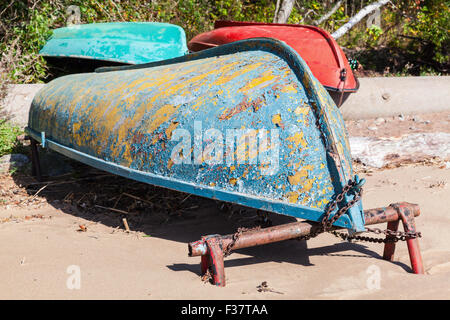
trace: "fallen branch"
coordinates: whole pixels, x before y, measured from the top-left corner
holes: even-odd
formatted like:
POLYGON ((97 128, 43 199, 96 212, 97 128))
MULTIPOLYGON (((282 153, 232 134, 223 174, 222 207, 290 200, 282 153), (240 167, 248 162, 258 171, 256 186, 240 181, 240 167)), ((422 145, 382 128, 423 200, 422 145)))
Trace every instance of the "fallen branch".
POLYGON ((334 39, 338 39, 339 38, 347 32, 367 15, 373 11, 390 2, 389 0, 381 0, 379 1, 368 5, 362 9, 345 24, 336 31, 331 35, 334 39))
POLYGON ((102 206, 98 205, 93 205, 96 207, 109 210, 124 214, 129 214, 129 212, 118 209, 107 207, 102 206))
POLYGON ((110 174, 104 174, 102 175, 92 176, 76 179, 68 180, 64 181, 52 180, 50 181, 34 182, 26 184, 26 187, 32 186, 33 185, 46 184, 53 186, 57 185, 74 183, 85 180, 102 178, 105 177, 111 177, 116 175, 110 174))
POLYGON ((130 229, 126 218, 124 218, 122 219, 126 232, 130 232, 130 229))
POLYGON ((134 195, 129 194, 124 192, 124 193, 121 194, 124 195, 134 199, 140 201, 153 205, 154 205, 156 204, 150 201, 134 195))
POLYGON ((31 199, 25 199, 19 203, 19 205, 24 203, 26 202, 30 202, 34 200, 42 190, 43 190, 50 184, 48 184, 42 187, 33 195, 31 199))
POLYGON ((310 13, 317 14, 313 9, 309 9, 304 15, 301 21, 299 22, 304 23, 304 22, 308 17, 309 19, 309 15, 312 14, 310 13))
POLYGON ((342 0, 339 0, 331 10, 320 18, 318 20, 314 21, 313 20, 313 24, 317 26, 321 24, 327 20, 339 9, 342 4, 342 0))
POLYGON ((119 15, 122 20, 122 21, 126 21, 125 20, 121 14, 120 11, 121 13, 121 9, 119 9, 119 8, 114 1, 110 0, 110 1, 115 7, 116 8, 119 15))

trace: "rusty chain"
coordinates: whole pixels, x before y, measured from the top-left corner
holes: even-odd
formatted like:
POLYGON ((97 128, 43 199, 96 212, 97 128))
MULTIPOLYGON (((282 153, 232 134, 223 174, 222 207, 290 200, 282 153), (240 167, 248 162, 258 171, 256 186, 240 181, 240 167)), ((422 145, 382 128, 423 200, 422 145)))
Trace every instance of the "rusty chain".
POLYGON ((386 235, 386 238, 377 238, 364 236, 354 235, 352 236, 344 233, 333 231, 329 232, 338 237, 344 240, 351 242, 352 240, 359 241, 363 241, 381 243, 391 243, 401 241, 407 241, 405 240, 421 237, 421 232, 413 232, 407 231, 407 232, 388 230, 390 229, 383 230, 376 228, 366 228, 367 232, 371 232, 377 234, 382 234, 386 235))
MULTIPOLYGON (((343 187, 342 192, 338 194, 334 200, 329 204, 325 213, 318 227, 308 235, 302 236, 296 239, 303 240, 308 240, 315 237, 324 232, 328 232, 345 241, 364 241, 378 243, 385 243, 403 241, 413 238, 421 237, 421 233, 417 232, 405 231, 407 232, 388 230, 390 229, 383 230, 376 228, 370 228, 366 227, 367 232, 386 235, 386 238, 379 238, 356 235, 351 235, 333 230, 331 230, 335 222, 361 199, 363 190, 361 186, 364 182, 355 177, 355 179, 350 181, 343 187), (344 205, 330 218, 331 215, 340 202, 344 201, 345 195, 354 192, 354 198, 344 205)), ((223 251, 224 257, 229 256, 234 245, 239 238, 244 232, 256 230, 260 229, 262 227, 258 226, 254 228, 238 228, 237 232, 232 235, 232 240, 223 251)))
POLYGON ((257 230, 261 229, 261 227, 259 226, 257 226, 253 228, 248 228, 242 227, 238 228, 237 232, 232 235, 232 240, 223 251, 223 253, 224 257, 230 256, 232 248, 241 235, 245 232, 257 230))
POLYGON ((324 215, 320 223, 320 226, 313 231, 309 234, 298 238, 300 240, 308 240, 315 237, 324 232, 328 232, 334 223, 345 213, 360 200, 362 193, 363 189, 359 185, 359 181, 355 179, 356 180, 350 180, 348 184, 344 186, 341 192, 336 197, 334 201, 330 202, 324 215), (345 195, 355 189, 355 194, 353 199, 339 209, 339 210, 331 219, 329 218, 332 213, 340 202, 344 199, 345 195))
POLYGON ((309 235, 301 237, 299 238, 307 240, 316 236, 324 232, 328 232, 345 241, 363 241, 379 243, 383 243, 403 241, 413 238, 421 237, 421 232, 412 232, 408 231, 404 232, 400 231, 393 231, 388 229, 384 230, 377 228, 370 228, 366 227, 367 232, 371 232, 377 234, 383 234, 387 236, 384 238, 378 238, 356 235, 351 235, 335 231, 330 229, 334 223, 336 221, 351 207, 359 201, 362 195, 363 189, 359 186, 361 185, 357 179, 351 181, 344 187, 342 191, 330 205, 321 221, 321 226, 315 231, 309 235), (339 203, 343 200, 345 195, 351 190, 355 190, 354 198, 345 205, 329 220, 329 216, 339 203))

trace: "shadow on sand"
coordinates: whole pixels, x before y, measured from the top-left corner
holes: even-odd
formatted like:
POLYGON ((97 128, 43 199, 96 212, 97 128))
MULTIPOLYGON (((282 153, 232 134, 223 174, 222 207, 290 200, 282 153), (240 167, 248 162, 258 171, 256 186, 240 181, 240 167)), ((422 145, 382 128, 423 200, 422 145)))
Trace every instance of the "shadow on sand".
MULTIPOLYGON (((256 210, 235 206, 223 210, 225 203, 153 186, 104 172, 74 161, 51 151, 39 149, 41 157, 42 180, 38 181, 30 175, 31 169, 29 168, 13 175, 16 184, 24 187, 29 195, 34 196, 38 190, 40 196, 45 198, 50 205, 67 213, 90 221, 100 223, 110 227, 124 229, 122 219, 126 218, 131 231, 144 233, 156 237, 186 244, 186 255, 188 251, 187 244, 209 234, 232 234, 240 227, 248 227, 263 226, 269 222, 274 225, 295 222, 295 218, 267 212, 262 214, 256 210)), ((314 266, 310 262, 310 257, 318 255, 382 259, 381 255, 371 250, 362 243, 339 242, 325 247, 308 249, 307 240, 288 240, 266 245, 236 250, 248 257, 230 258, 225 260, 225 268, 270 262, 285 262, 306 266, 314 266)), ((192 264, 177 263, 174 255, 174 264, 166 266, 172 271, 189 271, 200 275, 199 257, 192 258, 192 264)), ((400 262, 392 262, 410 273, 412 268, 400 262)))

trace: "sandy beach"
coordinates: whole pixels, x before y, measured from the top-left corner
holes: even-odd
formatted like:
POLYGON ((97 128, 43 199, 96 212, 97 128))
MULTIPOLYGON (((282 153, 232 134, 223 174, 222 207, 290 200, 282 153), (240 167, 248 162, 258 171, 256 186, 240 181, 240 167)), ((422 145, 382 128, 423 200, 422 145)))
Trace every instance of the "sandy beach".
MULTIPOLYGON (((238 250, 225 259, 226 288, 216 287, 200 279, 200 257, 188 257, 187 243, 209 234, 229 234, 253 218, 249 213, 231 217, 219 209, 219 205, 213 201, 179 195, 176 200, 186 211, 171 215, 164 211, 152 213, 126 215, 99 207, 90 211, 92 195, 82 197, 83 193, 88 194, 93 187, 104 186, 106 196, 124 201, 117 196, 123 193, 120 178, 107 177, 109 183, 80 180, 72 185, 48 187, 36 194, 43 185, 30 185, 31 177, 5 175, 1 177, 0 194, 3 200, 0 206, 0 266, 2 273, 0 284, 0 299, 296 299, 450 299, 450 293, 450 186, 450 169, 445 162, 423 162, 380 169, 356 168, 367 181, 364 189, 363 204, 365 209, 387 206, 391 203, 405 201, 419 204, 422 213, 416 220, 417 229, 423 233, 419 241, 426 271, 425 275, 412 275, 406 243, 401 241, 397 245, 394 262, 382 260, 383 245, 365 242, 347 243, 327 233, 307 241, 290 240, 263 246, 238 250), (257 288, 265 280, 270 291, 259 292, 257 288), (127 218, 131 232, 125 231, 122 218, 127 218)), ((269 218, 276 224, 291 222, 293 218, 270 214, 269 218)), ((349 133, 361 135, 366 134, 353 123, 348 123, 349 133)), ((138 190, 140 186, 134 185, 130 190, 138 190)), ((387 225, 377 225, 384 229, 387 225)))

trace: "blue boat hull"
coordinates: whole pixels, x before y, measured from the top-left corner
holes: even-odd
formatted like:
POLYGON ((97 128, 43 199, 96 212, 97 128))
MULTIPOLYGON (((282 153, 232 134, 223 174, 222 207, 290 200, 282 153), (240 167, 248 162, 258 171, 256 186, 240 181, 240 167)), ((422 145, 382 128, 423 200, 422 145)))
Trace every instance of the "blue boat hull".
MULTIPOLYGON (((322 85, 314 78, 306 65, 296 52, 282 42, 269 39, 253 39, 238 42, 178 58, 148 64, 115 69, 109 72, 66 76, 49 82, 34 98, 30 112, 28 133, 46 146, 77 160, 98 168, 136 180, 197 195, 314 221, 319 221, 328 203, 353 176, 350 153, 345 127, 339 111, 322 85)), ((357 232, 364 230, 364 216, 360 202, 334 224, 357 232)))

